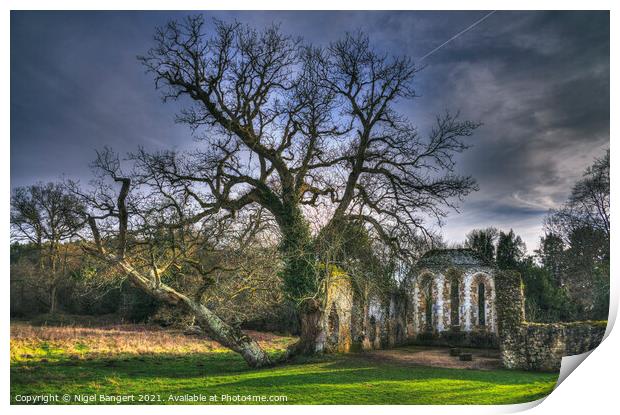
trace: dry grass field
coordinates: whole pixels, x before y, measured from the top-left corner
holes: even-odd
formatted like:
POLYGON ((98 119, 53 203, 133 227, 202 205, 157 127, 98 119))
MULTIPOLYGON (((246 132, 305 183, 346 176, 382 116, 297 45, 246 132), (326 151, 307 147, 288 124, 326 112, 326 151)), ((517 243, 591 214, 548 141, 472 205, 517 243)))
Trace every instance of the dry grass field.
MULTIPOLYGON (((113 324, 94 327, 70 326, 33 326, 25 322, 13 322, 11 326, 11 361, 15 362, 32 359, 48 358, 63 356, 75 359, 90 359, 110 357, 125 357, 139 355, 178 354, 190 354, 220 352, 228 352, 220 344, 204 336, 186 335, 180 330, 162 328, 153 326, 130 324, 113 324)), ((264 347, 275 350, 284 349, 295 338, 251 331, 249 332, 264 347)))

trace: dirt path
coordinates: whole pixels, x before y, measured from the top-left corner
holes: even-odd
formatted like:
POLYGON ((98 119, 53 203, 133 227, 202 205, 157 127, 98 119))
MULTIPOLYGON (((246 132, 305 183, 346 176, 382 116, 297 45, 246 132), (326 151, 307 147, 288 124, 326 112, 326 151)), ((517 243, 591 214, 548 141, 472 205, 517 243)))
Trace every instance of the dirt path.
POLYGON ((463 349, 463 352, 472 353, 473 361, 460 361, 458 356, 450 356, 449 348, 445 347, 429 347, 409 346, 400 348, 385 350, 376 350, 364 353, 364 356, 370 359, 400 364, 461 369, 478 369, 487 370, 502 368, 498 350, 470 349, 463 349))

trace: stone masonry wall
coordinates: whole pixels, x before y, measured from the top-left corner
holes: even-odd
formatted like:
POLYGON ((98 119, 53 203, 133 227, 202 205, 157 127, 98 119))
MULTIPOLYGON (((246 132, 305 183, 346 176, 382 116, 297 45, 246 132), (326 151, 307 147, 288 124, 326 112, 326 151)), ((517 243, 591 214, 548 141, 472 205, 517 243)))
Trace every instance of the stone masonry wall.
POLYGON ((352 325, 353 295, 350 279, 346 274, 340 273, 331 273, 326 283, 326 304, 324 313, 321 322, 322 332, 319 338, 324 345, 324 350, 332 352, 349 352, 352 341, 352 325))
POLYGON ((593 349, 602 341, 606 327, 606 322, 597 322, 587 321, 544 324, 525 322, 523 286, 520 275, 516 272, 511 271, 499 272, 495 280, 497 298, 496 299, 501 356, 504 367, 514 369, 552 371, 556 371, 560 369, 562 357, 586 352, 593 349))

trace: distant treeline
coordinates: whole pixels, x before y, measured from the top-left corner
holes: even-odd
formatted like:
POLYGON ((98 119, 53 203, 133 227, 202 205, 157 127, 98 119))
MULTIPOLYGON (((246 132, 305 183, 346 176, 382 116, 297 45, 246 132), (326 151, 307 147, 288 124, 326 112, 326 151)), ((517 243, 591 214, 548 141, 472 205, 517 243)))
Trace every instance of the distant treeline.
MULTIPOLYGON (((525 286, 527 320, 546 322, 607 318, 609 303, 609 153, 596 161, 574 187, 570 197, 561 209, 551 211, 545 221, 545 232, 534 255, 526 255, 525 243, 513 230, 501 231, 495 228, 475 229, 469 233, 463 245, 475 250, 502 269, 516 269, 521 273, 525 286)), ((80 240, 71 238, 69 226, 76 225, 70 215, 63 225, 68 235, 66 241, 46 237, 42 229, 40 239, 15 241, 11 246, 11 317, 30 317, 44 313, 62 313, 99 316, 114 314, 120 319, 132 322, 152 322, 164 325, 193 323, 190 315, 161 304, 140 290, 132 286, 121 271, 85 253, 80 240)), ((205 250, 200 259, 200 266, 210 270, 209 279, 173 270, 163 277, 165 282, 184 292, 201 295, 202 301, 215 310, 224 310, 229 323, 250 328, 296 333, 299 328, 295 306, 289 302, 283 290, 280 271, 281 263, 277 247, 245 249, 243 254, 221 250, 205 250), (211 291, 205 294, 204 287, 207 282, 211 291)), ((17 208, 22 208, 35 197, 54 202, 55 207, 66 196, 60 186, 49 184, 19 190, 13 198, 12 223, 20 225, 17 208)), ((371 243, 363 243, 363 229, 357 229, 348 240, 357 242, 346 251, 361 258, 373 258, 371 243), (355 254, 356 249, 364 252, 355 254)), ((388 271, 378 266, 374 274, 388 271)), ((71 207, 71 200, 65 199, 64 204, 71 207)), ((47 230, 49 234, 58 235, 57 231, 47 230)))
POLYGON ((517 269, 521 274, 525 285, 526 303, 526 316, 528 320, 546 322, 594 319, 599 320, 607 319, 609 304, 610 248, 610 170, 609 151, 603 158, 598 159, 585 172, 582 179, 575 184, 568 199, 560 209, 550 211, 544 222, 545 235, 540 238, 540 243, 533 256, 525 254, 526 248, 521 238, 512 231, 504 232, 491 228, 474 230, 468 234, 465 245, 476 250, 485 257, 496 262, 500 269, 517 269))

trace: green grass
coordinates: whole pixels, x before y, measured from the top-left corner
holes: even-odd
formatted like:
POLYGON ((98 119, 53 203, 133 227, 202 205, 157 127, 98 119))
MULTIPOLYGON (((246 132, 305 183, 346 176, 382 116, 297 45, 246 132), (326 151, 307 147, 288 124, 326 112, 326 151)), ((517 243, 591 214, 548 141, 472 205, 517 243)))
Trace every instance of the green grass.
POLYGON ((208 396, 235 395, 285 395, 289 404, 506 404, 526 402, 542 398, 551 392, 557 380, 558 373, 541 373, 499 370, 491 371, 404 366, 368 359, 360 355, 327 355, 266 369, 252 370, 235 354, 218 351, 208 353, 176 354, 156 354, 140 356, 96 357, 70 355, 43 342, 36 354, 13 359, 11 363, 11 401, 16 404, 15 395, 67 394, 72 395, 128 395, 155 394, 155 403, 175 403, 168 401, 170 395, 177 396, 199 394, 208 396))
MULTIPOLYGON (((219 401, 195 403, 241 403, 221 401, 221 395, 286 396, 288 404, 505 404, 526 402, 542 398, 551 392, 559 374, 498 370, 475 370, 414 366, 361 354, 334 354, 302 359, 272 368, 253 370, 237 355, 204 337, 186 336, 178 331, 142 325, 117 325, 94 327, 78 325, 60 326, 37 326, 24 322, 11 322, 11 403, 19 404, 16 396, 69 395, 70 402, 59 401, 54 403, 77 403, 75 396, 97 397, 92 403, 101 403, 100 396, 133 395, 137 402, 141 396, 148 396, 151 401, 138 403, 177 403, 169 397, 217 396, 219 401)), ((296 339, 269 333, 252 332, 253 336, 273 355, 280 353, 296 339)), ((409 354, 423 349, 411 347, 401 349, 409 354)))

